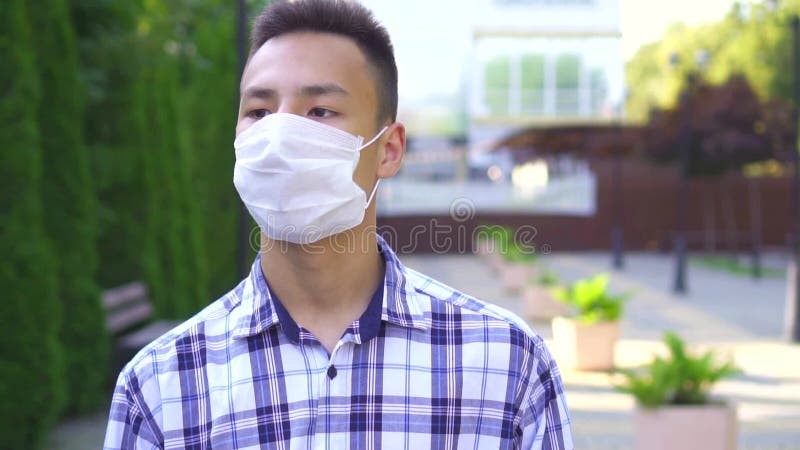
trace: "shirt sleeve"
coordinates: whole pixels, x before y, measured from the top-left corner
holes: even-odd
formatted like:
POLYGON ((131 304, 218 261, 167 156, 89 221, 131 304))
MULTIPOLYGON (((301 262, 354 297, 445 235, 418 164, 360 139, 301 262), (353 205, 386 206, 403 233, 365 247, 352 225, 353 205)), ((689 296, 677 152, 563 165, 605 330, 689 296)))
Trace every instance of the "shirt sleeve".
POLYGON ((571 421, 563 385, 558 367, 542 341, 537 350, 539 357, 536 364, 536 373, 532 376, 528 399, 528 407, 521 425, 523 429, 521 449, 550 450, 573 450, 574 446, 571 428, 571 421))
POLYGON ((131 381, 124 371, 119 377, 113 394, 103 450, 127 450, 131 449, 142 450, 150 450, 162 448, 153 430, 153 418, 149 411, 141 408, 136 400, 137 391, 131 388, 131 381))

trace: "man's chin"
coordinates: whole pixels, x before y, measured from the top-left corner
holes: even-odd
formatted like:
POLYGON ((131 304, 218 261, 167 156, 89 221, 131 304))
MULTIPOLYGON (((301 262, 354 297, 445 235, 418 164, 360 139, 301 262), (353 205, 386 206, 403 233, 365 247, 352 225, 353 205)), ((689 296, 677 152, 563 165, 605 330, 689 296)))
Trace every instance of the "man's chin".
POLYGON ((267 252, 278 251, 298 253, 299 252, 311 254, 344 253, 352 254, 357 253, 366 253, 375 247, 376 226, 372 225, 367 225, 363 223, 358 226, 337 232, 328 236, 316 238, 312 235, 308 237, 308 243, 305 238, 302 242, 293 242, 288 240, 272 239, 261 231, 261 252, 267 252))

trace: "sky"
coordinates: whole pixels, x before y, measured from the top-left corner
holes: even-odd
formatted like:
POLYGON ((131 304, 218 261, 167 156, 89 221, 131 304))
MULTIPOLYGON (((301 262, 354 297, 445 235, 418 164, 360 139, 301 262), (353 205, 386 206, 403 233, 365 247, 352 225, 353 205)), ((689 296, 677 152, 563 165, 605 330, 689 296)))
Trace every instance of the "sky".
POLYGON ((624 60, 629 60, 640 46, 659 39, 669 25, 676 22, 684 22, 692 25, 702 23, 718 21, 729 11, 734 3, 734 0, 622 0, 622 52, 624 60))
MULTIPOLYGON (((473 9, 469 6, 475 0, 361 0, 387 28, 393 40, 399 72, 400 98, 410 102, 455 94, 464 77, 471 43, 471 28, 473 9)), ((695 24, 716 21, 722 18, 732 5, 735 0, 621 0, 621 37, 620 50, 623 60, 628 61, 640 46, 658 39, 670 24, 677 22, 695 24)))

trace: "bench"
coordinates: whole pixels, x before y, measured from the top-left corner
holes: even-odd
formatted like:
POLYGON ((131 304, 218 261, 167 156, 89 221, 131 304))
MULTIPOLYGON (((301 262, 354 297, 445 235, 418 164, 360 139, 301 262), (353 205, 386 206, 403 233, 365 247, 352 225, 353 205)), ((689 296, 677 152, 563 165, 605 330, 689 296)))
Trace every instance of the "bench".
POLYGON ((179 324, 181 322, 165 321, 152 321, 153 309, 146 286, 141 282, 133 282, 104 291, 102 295, 102 305, 106 315, 106 326, 109 333, 114 339, 112 350, 112 369, 115 374, 142 348, 179 324))

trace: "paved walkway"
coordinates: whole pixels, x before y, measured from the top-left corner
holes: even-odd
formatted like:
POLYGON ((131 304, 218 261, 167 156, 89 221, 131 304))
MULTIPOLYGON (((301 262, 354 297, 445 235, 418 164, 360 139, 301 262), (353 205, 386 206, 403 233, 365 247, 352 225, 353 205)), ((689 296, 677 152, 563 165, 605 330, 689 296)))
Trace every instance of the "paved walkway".
MULTIPOLYGON (((611 289, 617 292, 633 291, 622 325, 622 338, 617 347, 617 366, 633 366, 647 362, 654 352, 663 351, 659 343, 665 330, 675 330, 692 344, 705 347, 712 346, 733 357, 745 373, 733 379, 720 382, 714 394, 731 399, 737 404, 740 422, 739 449, 800 449, 800 346, 783 344, 781 337, 786 280, 779 278, 753 279, 692 265, 688 273, 690 292, 686 297, 675 297, 670 293, 673 263, 667 256, 649 253, 627 255, 625 270, 618 272, 611 271, 608 253, 551 254, 542 258, 544 264, 568 281, 602 272, 611 272, 611 289)), ((577 448, 626 450, 633 447, 632 414, 635 404, 631 398, 612 389, 609 376, 603 373, 564 372, 577 448)), ((521 315, 523 305, 518 297, 504 292, 499 281, 480 258, 472 256, 432 256, 411 255, 400 258, 408 265, 472 295, 498 304, 521 315)), ((105 411, 91 416, 67 422, 54 431, 51 440, 53 449, 77 449, 99 448, 105 428, 105 411)), ((549 323, 535 322, 533 326, 547 341, 552 337, 549 323)))
MULTIPOLYGON (((696 348, 713 346, 723 354, 731 355, 744 371, 743 375, 719 383, 713 394, 733 400, 737 404, 740 422, 739 449, 800 449, 800 346, 782 343, 782 334, 786 281, 782 278, 753 279, 693 265, 689 269, 689 294, 681 298, 671 294, 673 260, 664 255, 648 253, 628 255, 624 271, 611 271, 609 253, 549 254, 541 261, 566 282, 603 272, 611 273, 610 290, 617 292, 633 292, 633 297, 627 305, 616 356, 616 365, 632 367, 648 362, 654 353, 664 350, 660 343, 664 331, 675 330, 696 348)), ((566 371, 563 375, 573 419, 576 448, 625 450, 633 447, 632 413, 635 405, 631 396, 614 391, 608 374, 566 371)), ((408 256, 402 259, 408 265, 475 296, 491 301, 522 315, 524 306, 517 296, 507 294, 482 260, 469 256, 408 256)), ((533 327, 549 342, 552 335, 549 323, 533 322, 533 327)))

